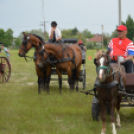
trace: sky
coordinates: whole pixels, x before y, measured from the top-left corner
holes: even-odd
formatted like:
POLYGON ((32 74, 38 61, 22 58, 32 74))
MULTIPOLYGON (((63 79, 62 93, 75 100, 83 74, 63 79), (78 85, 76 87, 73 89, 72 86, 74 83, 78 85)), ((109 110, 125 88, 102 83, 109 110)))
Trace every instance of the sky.
MULTIPOLYGON (((66 29, 77 27, 78 30, 82 32, 83 30, 87 29, 93 33, 94 34, 98 33, 102 33, 102 27, 101 27, 103 24, 103 32, 111 34, 119 24, 119 11, 118 0, 5 0, 0 0, 0 28, 4 29, 5 31, 9 28, 10 28, 14 31, 13 36, 15 37, 19 36, 20 33, 24 31, 30 31, 33 29, 42 29, 44 32, 44 26, 41 26, 41 25, 45 19, 46 29, 47 33, 48 32, 50 28, 51 21, 57 21, 58 25, 58 26, 61 30, 66 29), (43 5, 43 1, 44 1, 44 7, 43 5)), ((134 0, 121 0, 121 9, 122 7, 121 15, 122 21, 126 21, 126 20, 129 14, 134 20, 134 0)))

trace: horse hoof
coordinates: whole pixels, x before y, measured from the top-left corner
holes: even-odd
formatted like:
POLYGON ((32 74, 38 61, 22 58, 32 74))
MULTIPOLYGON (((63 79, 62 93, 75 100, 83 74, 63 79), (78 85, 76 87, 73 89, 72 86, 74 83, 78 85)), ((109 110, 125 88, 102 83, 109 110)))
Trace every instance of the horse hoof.
POLYGON ((42 94, 41 93, 41 91, 38 91, 38 95, 42 94))
POLYGON ((117 129, 120 129, 122 127, 120 126, 116 126, 117 129))

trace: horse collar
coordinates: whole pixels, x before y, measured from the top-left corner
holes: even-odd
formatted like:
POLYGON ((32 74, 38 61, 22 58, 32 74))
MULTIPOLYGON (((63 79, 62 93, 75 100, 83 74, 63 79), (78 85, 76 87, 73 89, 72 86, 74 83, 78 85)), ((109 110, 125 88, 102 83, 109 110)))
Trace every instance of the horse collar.
POLYGON ((101 88, 105 89, 106 88, 110 89, 108 88, 113 88, 113 87, 118 85, 119 83, 115 80, 107 84, 102 84, 101 82, 97 81, 95 81, 95 86, 101 88))

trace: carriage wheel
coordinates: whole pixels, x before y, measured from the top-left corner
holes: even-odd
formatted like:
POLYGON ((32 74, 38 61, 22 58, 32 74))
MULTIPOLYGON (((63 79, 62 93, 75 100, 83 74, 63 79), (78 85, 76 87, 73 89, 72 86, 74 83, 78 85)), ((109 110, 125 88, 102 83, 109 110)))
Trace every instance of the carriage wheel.
MULTIPOLYGON (((95 121, 99 121, 99 117, 100 111, 101 110, 100 105, 98 101, 94 95, 94 97, 92 103, 92 107, 91 111, 93 120, 95 121)), ((109 116, 110 114, 110 110, 109 105, 110 104, 106 103, 106 111, 109 116)))
POLYGON ((99 104, 97 99, 95 97, 95 95, 93 99, 91 111, 93 120, 95 121, 99 121, 100 108, 100 104, 99 104))
POLYGON ((11 66, 7 58, 3 57, 0 57, 0 83, 5 83, 9 80, 11 73, 11 66))

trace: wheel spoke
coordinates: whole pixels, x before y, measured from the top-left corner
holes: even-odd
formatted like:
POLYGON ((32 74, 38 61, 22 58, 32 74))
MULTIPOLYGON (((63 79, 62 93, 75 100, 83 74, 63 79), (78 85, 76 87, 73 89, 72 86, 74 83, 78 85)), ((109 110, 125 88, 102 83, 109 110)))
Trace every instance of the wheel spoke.
POLYGON ((0 57, 0 83, 3 83, 8 81, 10 77, 11 71, 11 67, 9 61, 8 62, 7 58, 4 57, 0 57))
POLYGON ((4 73, 6 77, 7 76, 8 77, 10 75, 5 72, 4 73))

